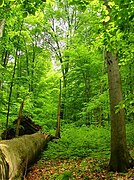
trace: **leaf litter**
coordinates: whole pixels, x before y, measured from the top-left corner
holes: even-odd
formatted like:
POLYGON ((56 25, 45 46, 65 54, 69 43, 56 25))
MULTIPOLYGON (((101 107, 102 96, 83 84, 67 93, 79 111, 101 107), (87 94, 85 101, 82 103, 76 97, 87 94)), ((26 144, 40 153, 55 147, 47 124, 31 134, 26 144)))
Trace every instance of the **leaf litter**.
POLYGON ((75 159, 53 159, 51 160, 43 159, 39 161, 31 168, 30 168, 26 178, 24 179, 27 180, 134 180, 134 169, 129 169, 128 173, 117 173, 109 172, 107 167, 108 165, 108 159, 87 158, 86 158, 79 158, 75 159))

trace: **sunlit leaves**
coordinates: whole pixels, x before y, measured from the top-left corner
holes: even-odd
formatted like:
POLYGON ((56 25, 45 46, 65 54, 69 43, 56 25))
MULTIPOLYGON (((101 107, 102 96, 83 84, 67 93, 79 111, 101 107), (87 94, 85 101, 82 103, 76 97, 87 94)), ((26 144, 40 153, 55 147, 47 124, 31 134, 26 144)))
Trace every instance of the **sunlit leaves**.
POLYGON ((108 4, 110 8, 114 7, 115 6, 115 2, 113 1, 109 1, 108 4))
MULTIPOLYGON (((133 1, 126 2, 124 1, 109 1, 108 5, 111 9, 110 13, 102 1, 96 0, 68 0, 50 1, 34 0, 29 1, 23 0, 13 1, 15 0, 5 0, 4 5, 1 9, 1 19, 6 16, 6 25, 4 31, 4 35, 1 39, 1 60, 6 50, 7 52, 14 57, 16 47, 21 50, 19 59, 22 78, 18 82, 22 83, 24 87, 28 88, 31 78, 33 66, 32 67, 33 50, 35 50, 34 76, 35 92, 35 98, 40 97, 36 102, 36 107, 33 114, 37 117, 36 113, 39 112, 39 106, 43 103, 44 111, 48 113, 50 118, 52 112, 56 113, 56 106, 53 112, 52 108, 57 102, 58 88, 52 85, 56 85, 55 78, 56 76, 57 81, 59 77, 52 71, 49 72, 51 59, 53 62, 53 69, 57 71, 61 71, 61 66, 59 58, 61 54, 62 62, 62 67, 64 70, 68 66, 68 72, 66 76, 68 83, 66 90, 66 103, 68 118, 75 120, 78 118, 85 118, 87 113, 94 111, 101 104, 100 101, 104 100, 104 108, 108 113, 107 102, 107 93, 103 93, 100 97, 100 86, 102 58, 102 50, 104 45, 109 50, 119 50, 120 67, 123 68, 124 90, 126 79, 130 77, 126 70, 129 61, 133 64, 133 16, 133 1), (46 48, 48 49, 50 54, 42 50, 46 48), (38 96, 38 87, 40 89, 40 93, 38 96), (24 75, 27 76, 24 80, 24 75), (106 28, 103 27, 105 23, 106 28), (34 44, 37 47, 33 47, 34 44)), ((105 79, 105 91, 107 91, 106 78, 105 79)), ((10 73, 13 64, 8 64, 10 67, 10 73)), ((40 111, 40 116, 43 117, 43 111, 40 111)), ((0 2, 2 7, 3 2, 2 0, 0 2)), ((127 110, 131 107, 127 105, 127 110)), ((7 73, 4 73, 4 79, 7 73)), ((130 79, 133 79, 132 74, 130 79)), ((127 86, 128 88, 130 83, 129 82, 127 86)), ((29 104, 31 110, 33 110, 29 104)))
POLYGON ((46 4, 54 4, 55 0, 46 0, 46 4))
POLYGON ((110 20, 110 16, 106 16, 104 20, 105 23, 106 21, 106 23, 110 20))

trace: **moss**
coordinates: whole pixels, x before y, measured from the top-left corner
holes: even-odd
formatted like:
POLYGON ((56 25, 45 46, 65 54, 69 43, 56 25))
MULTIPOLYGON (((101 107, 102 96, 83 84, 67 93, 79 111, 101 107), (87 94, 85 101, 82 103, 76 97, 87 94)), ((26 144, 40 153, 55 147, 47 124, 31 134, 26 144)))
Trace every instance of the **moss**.
POLYGON ((5 156, 5 158, 9 165, 9 176, 12 178, 10 179, 18 178, 24 174, 22 173, 26 170, 25 168, 29 165, 35 161, 36 161, 37 157, 46 145, 49 139, 49 136, 46 136, 39 132, 31 135, 25 135, 21 137, 12 139, 13 140, 5 140, 0 142, 0 148, 2 152, 5 156))

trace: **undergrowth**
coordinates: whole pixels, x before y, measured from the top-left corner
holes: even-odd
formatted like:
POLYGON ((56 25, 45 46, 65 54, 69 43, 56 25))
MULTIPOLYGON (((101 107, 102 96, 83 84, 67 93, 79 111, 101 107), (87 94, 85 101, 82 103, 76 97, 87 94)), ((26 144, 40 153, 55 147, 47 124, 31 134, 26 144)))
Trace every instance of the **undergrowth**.
POLYGON ((110 145, 110 132, 109 128, 104 128, 92 126, 90 128, 84 125, 81 127, 77 127, 73 125, 65 125, 61 132, 61 138, 49 143, 47 151, 45 151, 43 155, 44 157, 49 159, 56 158, 61 158, 80 157, 85 157, 93 155, 94 153, 98 156, 102 157, 104 155, 109 155, 110 145))
MULTIPOLYGON (((63 159, 68 158, 72 158, 81 157, 79 158, 88 157, 107 158, 109 158, 110 154, 110 127, 108 126, 104 127, 100 127, 92 126, 88 127, 84 125, 81 127, 77 127, 73 124, 69 124, 64 126, 61 131, 61 138, 49 143, 47 150, 45 150, 43 154, 43 158, 48 159, 52 159, 59 158, 63 159)), ((133 128, 134 130, 134 125, 128 123, 127 128, 127 142, 129 146, 130 147, 134 147, 134 133, 133 128)))

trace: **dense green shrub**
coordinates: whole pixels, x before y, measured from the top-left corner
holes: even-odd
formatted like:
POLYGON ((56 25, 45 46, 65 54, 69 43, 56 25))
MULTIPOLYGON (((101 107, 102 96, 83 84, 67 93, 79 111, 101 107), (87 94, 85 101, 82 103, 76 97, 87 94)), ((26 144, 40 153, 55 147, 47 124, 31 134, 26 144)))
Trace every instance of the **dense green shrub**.
MULTIPOLYGON (((109 157, 110 153, 110 128, 108 125, 105 127, 98 127, 94 126, 86 127, 88 126, 84 125, 81 127, 77 127, 73 124, 67 124, 69 125, 64 125, 64 127, 62 127, 61 134, 61 139, 55 140, 54 141, 49 143, 47 151, 44 152, 43 156, 46 158, 61 158, 80 157, 85 157, 89 156, 98 157, 109 157)), ((129 146, 134 146, 134 133, 133 128, 134 130, 134 125, 132 124, 127 124, 127 142, 129 146)))
POLYGON ((128 123, 126 126, 127 142, 129 144, 127 145, 134 146, 134 123, 128 123))
POLYGON ((82 157, 91 156, 91 154, 95 152, 98 153, 102 152, 103 153, 109 152, 110 146, 110 132, 108 128, 106 128, 91 126, 90 128, 84 125, 81 127, 77 127, 73 125, 64 125, 66 126, 62 129, 61 136, 62 138, 49 143, 48 149, 49 150, 45 151, 44 156, 48 158, 68 158, 73 156, 74 157, 82 157))

